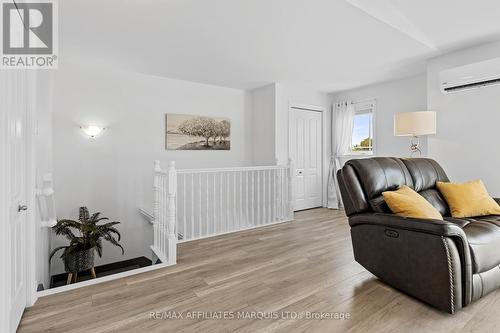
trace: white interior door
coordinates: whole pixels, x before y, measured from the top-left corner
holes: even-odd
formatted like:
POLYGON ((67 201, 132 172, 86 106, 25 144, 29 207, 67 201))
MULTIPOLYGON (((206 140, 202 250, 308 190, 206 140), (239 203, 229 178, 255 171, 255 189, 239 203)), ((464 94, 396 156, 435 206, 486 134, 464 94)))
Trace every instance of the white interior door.
POLYGON ((16 72, 9 75, 6 94, 7 100, 6 110, 7 114, 7 182, 8 218, 10 238, 10 265, 9 269, 10 279, 10 330, 15 332, 27 302, 27 288, 26 284, 27 274, 26 245, 27 227, 26 204, 27 200, 26 181, 27 141, 27 117, 29 98, 27 88, 27 78, 24 72, 16 72))
POLYGON ((322 158, 321 154, 322 150, 322 116, 321 112, 296 108, 292 108, 291 116, 290 143, 290 155, 295 166, 294 189, 295 203, 294 210, 301 210, 318 207, 322 206, 322 158))

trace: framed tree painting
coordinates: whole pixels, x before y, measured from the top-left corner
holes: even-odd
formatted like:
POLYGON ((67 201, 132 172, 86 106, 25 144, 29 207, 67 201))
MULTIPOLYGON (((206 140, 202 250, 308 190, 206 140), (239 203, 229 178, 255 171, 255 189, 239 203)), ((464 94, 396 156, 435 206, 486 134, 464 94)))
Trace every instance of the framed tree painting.
POLYGON ((165 117, 166 138, 165 143, 166 150, 230 150, 231 143, 230 139, 231 129, 231 124, 229 118, 217 117, 211 117, 191 115, 167 113, 165 117))

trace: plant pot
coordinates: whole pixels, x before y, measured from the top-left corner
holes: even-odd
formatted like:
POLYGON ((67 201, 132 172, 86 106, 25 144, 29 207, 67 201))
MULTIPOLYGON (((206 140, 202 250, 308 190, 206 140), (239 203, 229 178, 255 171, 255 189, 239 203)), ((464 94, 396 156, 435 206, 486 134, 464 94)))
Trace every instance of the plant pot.
POLYGON ((66 272, 78 272, 90 269, 90 268, 94 267, 94 248, 91 249, 75 252, 66 256, 64 259, 65 269, 66 272))

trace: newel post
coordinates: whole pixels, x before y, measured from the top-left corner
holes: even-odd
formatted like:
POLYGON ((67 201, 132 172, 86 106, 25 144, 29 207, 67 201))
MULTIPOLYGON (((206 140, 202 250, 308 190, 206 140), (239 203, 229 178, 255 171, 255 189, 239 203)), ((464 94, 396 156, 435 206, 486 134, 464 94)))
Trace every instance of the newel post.
POLYGON ((288 202, 289 210, 289 218, 292 219, 294 218, 294 192, 293 187, 295 172, 295 170, 293 162, 291 158, 289 158, 288 161, 288 167, 289 171, 288 176, 288 183, 289 183, 288 188, 288 192, 289 204, 288 202))
POLYGON ((176 206, 177 184, 177 174, 174 161, 170 161, 168 169, 168 202, 167 219, 168 259, 167 259, 169 264, 176 264, 176 247, 177 243, 176 226, 176 206))

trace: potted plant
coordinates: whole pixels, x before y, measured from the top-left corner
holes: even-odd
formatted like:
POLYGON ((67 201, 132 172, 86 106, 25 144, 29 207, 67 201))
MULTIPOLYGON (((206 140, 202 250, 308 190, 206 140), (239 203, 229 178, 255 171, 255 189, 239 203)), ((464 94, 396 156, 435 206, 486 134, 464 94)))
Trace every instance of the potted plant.
POLYGON ((102 224, 98 222, 110 220, 106 217, 101 217, 99 212, 90 215, 87 207, 80 207, 78 221, 66 219, 58 220, 53 229, 57 235, 64 235, 69 241, 69 245, 57 247, 50 253, 50 261, 56 252, 63 250, 61 257, 64 262, 66 273, 78 272, 94 268, 94 251, 97 251, 99 257, 102 257, 102 241, 103 239, 120 248, 123 256, 124 250, 120 244, 121 234, 114 226, 121 222, 109 222, 102 224))

